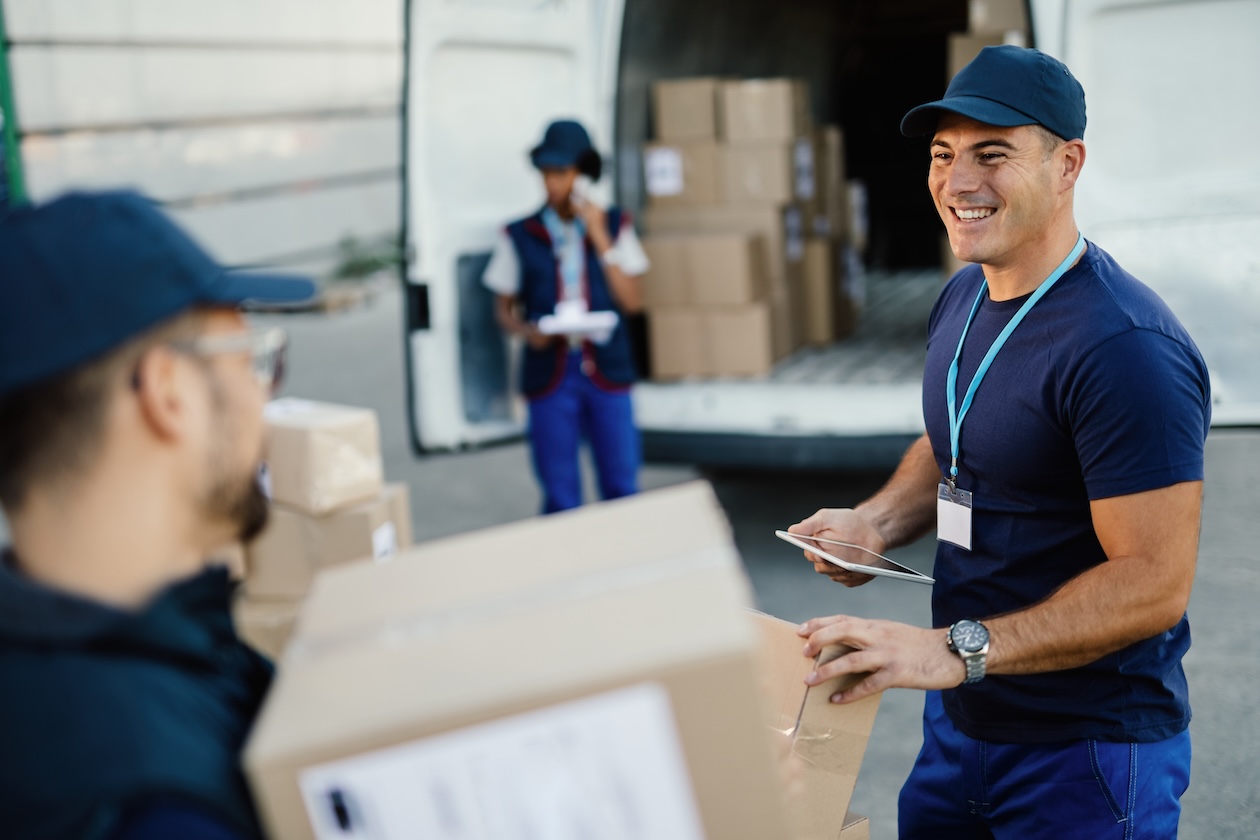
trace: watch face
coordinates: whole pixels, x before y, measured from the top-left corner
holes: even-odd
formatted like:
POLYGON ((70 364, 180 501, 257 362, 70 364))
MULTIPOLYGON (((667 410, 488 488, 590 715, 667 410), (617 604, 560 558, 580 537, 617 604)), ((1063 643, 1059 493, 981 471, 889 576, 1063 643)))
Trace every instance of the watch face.
POLYGON ((975 652, 980 650, 989 642, 989 635, 987 629, 977 621, 963 620, 956 623, 951 632, 951 638, 956 649, 962 652, 975 652))

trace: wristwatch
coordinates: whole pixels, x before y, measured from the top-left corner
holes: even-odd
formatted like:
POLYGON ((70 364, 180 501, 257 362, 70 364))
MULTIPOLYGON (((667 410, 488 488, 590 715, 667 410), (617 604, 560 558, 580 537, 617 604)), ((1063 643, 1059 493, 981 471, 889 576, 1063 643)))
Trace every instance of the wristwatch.
POLYGON ((949 649, 960 656, 966 666, 966 678, 963 684, 970 684, 978 682, 984 678, 986 671, 986 658, 990 643, 990 637, 987 628, 979 621, 964 619, 956 622, 948 629, 947 642, 949 649))

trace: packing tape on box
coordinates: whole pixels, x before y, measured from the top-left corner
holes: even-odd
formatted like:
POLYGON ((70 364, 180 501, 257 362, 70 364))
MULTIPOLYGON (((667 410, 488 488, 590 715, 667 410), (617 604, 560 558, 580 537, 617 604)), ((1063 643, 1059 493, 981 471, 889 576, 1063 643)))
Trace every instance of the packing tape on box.
MULTIPOLYGON (((802 705, 802 711, 793 742, 793 754, 810 764, 832 773, 841 773, 837 768, 844 765, 836 759, 851 751, 851 742, 858 741, 865 747, 880 699, 880 692, 849 704, 852 713, 838 717, 839 721, 824 725, 813 722, 825 716, 809 714, 811 706, 830 704, 830 697, 837 692, 850 688, 869 675, 865 673, 843 675, 808 689, 802 705)), ((823 665, 856 650, 845 645, 829 645, 816 657, 816 665, 823 665)))
POLYGON ((505 615, 539 610, 573 601, 620 591, 655 586, 684 575, 721 568, 731 563, 732 547, 714 546, 702 551, 673 556, 647 564, 617 570, 597 572, 568 581, 549 581, 533 588, 478 602, 430 612, 414 613, 387 620, 377 625, 333 635, 325 639, 296 638, 287 652, 286 661, 296 663, 318 659, 345 649, 354 649, 372 643, 389 648, 399 648, 444 634, 458 632, 459 628, 490 619, 502 620, 505 615))

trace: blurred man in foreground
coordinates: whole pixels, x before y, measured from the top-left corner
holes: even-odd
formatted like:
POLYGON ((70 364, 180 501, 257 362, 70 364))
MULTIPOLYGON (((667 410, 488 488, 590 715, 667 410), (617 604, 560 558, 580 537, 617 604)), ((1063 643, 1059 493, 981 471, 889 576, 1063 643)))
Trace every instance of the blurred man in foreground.
POLYGON ((283 333, 251 333, 238 309, 246 301, 288 301, 309 297, 314 287, 303 279, 227 273, 145 199, 133 193, 71 194, 43 206, 14 209, 0 223, 0 500, 10 524, 13 545, 0 554, 0 783, 0 823, 9 837, 127 840, 170 837, 222 840, 260 836, 238 754, 273 674, 270 664, 237 639, 229 615, 230 585, 226 569, 206 566, 205 558, 216 547, 257 534, 267 519, 267 503, 255 482, 263 441, 262 409, 283 357, 283 333))

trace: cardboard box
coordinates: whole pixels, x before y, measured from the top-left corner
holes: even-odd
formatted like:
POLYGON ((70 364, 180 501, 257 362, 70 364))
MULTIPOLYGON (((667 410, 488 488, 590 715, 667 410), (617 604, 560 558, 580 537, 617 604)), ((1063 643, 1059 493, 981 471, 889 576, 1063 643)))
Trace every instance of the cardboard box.
MULTIPOLYGON (((800 655, 803 643, 796 631, 797 625, 760 613, 753 613, 763 644, 762 687, 765 698, 763 723, 777 732, 791 735, 791 759, 796 763, 787 769, 792 797, 789 807, 794 823, 795 836, 804 840, 828 840, 861 836, 870 829, 862 825, 863 818, 848 815, 848 808, 877 712, 882 692, 843 706, 829 702, 830 695, 856 682, 856 678, 839 679, 813 687, 804 686, 804 678, 815 666, 816 661, 800 655)), ((824 650, 817 661, 826 663, 848 649, 837 647, 824 650)))
POLYGON ((426 544, 391 563, 341 567, 321 574, 304 608, 293 641, 244 752, 244 763, 268 835, 288 839, 313 837, 312 817, 326 836, 443 837, 441 825, 477 827, 483 836, 518 837, 524 825, 547 837, 558 824, 583 826, 587 836, 635 836, 763 840, 791 836, 775 756, 764 728, 758 674, 760 641, 745 609, 752 596, 726 521, 708 484, 698 482, 426 544))
POLYGON ((721 138, 732 145, 773 141, 789 141, 808 134, 812 130, 808 86, 803 80, 787 78, 772 78, 724 82, 720 88, 720 102, 721 138))
POLYGON ((292 634, 301 603, 299 600, 259 600, 246 597, 238 597, 232 606, 233 620, 239 637, 272 660, 278 662, 292 634))
MULTIPOLYGON (((796 309, 793 303, 789 289, 786 287, 774 290, 770 300, 771 314, 771 330, 773 357, 776 361, 786 357, 795 351, 799 346, 799 335, 797 329, 796 309)), ((797 286, 797 281, 793 278, 790 285, 797 286)))
POLYGON ((802 254, 799 248, 803 232, 794 218, 785 218, 785 207, 776 205, 717 205, 691 208, 677 207, 648 207, 644 213, 644 228, 649 235, 672 233, 724 233, 731 232, 760 234, 764 238, 769 284, 772 290, 785 285, 789 271, 796 271, 802 254))
POLYGON ((407 486, 399 482, 387 485, 375 499, 320 516, 314 516, 279 505, 273 505, 269 524, 263 533, 247 547, 247 575, 244 586, 246 593, 254 599, 301 598, 306 594, 316 573, 324 568, 365 559, 387 560, 411 544, 410 502, 407 486))
POLYGON ((707 375, 708 363, 703 321, 701 311, 694 308, 653 310, 648 316, 648 327, 652 378, 664 380, 707 375))
POLYGON ((969 32, 973 34, 1004 34, 1010 31, 1016 31, 1026 35, 1029 25, 1025 0, 969 0, 968 7, 969 32))
POLYGON ((643 281, 645 307, 650 311, 694 305, 734 305, 755 302, 764 298, 767 292, 767 260, 762 236, 756 234, 734 233, 700 233, 696 234, 668 234, 644 237, 643 243, 653 267, 643 281))
POLYGON ((653 86, 653 109, 655 137, 662 141, 717 140, 719 136, 719 120, 718 116, 720 79, 713 77, 690 78, 658 81, 653 86))
POLYGON ((708 366, 707 373, 712 376, 760 376, 769 373, 777 357, 774 352, 772 310, 769 301, 732 307, 717 307, 703 311, 703 317, 708 366))
POLYGON ((801 137, 790 141, 774 141, 730 147, 725 150, 724 158, 726 195, 728 201, 738 204, 754 204, 763 203, 780 204, 796 201, 804 203, 813 202, 817 196, 815 152, 813 138, 801 137))
POLYGON ((817 192, 817 200, 814 206, 814 216, 813 234, 825 237, 845 237, 848 231, 847 209, 849 205, 843 133, 838 126, 828 125, 820 128, 815 135, 817 192))
POLYGON ((373 410, 285 397, 268 403, 264 412, 266 427, 266 482, 272 500, 293 509, 317 515, 373 498, 380 493, 383 482, 383 466, 380 452, 378 418, 373 410))
POLYGON ((832 240, 816 237, 806 240, 803 265, 803 288, 800 329, 802 343, 809 345, 827 345, 836 341, 836 309, 840 294, 835 244, 832 240))
POLYGON ((947 60, 947 84, 965 66, 978 55, 984 46, 995 46, 1005 44, 1020 46, 1026 46, 1026 36, 1018 30, 991 34, 962 34, 956 33, 948 35, 947 60))
POLYGON ((646 144, 643 150, 644 184, 650 206, 688 206, 718 203, 725 200, 723 161, 723 151, 715 141, 696 141, 646 144))

